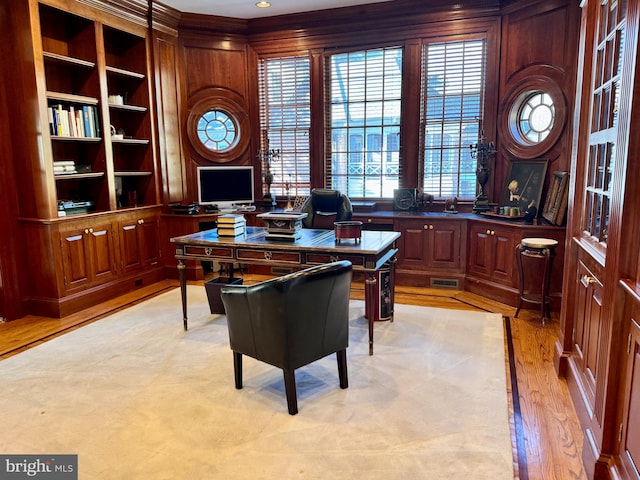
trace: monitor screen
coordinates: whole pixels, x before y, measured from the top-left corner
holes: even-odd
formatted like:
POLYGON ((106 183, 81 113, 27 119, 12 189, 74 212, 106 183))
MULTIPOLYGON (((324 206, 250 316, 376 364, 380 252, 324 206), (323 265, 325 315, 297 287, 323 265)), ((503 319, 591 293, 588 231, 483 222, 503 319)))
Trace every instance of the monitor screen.
POLYGON ((198 183, 198 200, 199 204, 216 204, 220 207, 230 207, 234 205, 245 205, 254 203, 254 187, 253 166, 220 166, 208 167, 198 167, 197 171, 198 183))

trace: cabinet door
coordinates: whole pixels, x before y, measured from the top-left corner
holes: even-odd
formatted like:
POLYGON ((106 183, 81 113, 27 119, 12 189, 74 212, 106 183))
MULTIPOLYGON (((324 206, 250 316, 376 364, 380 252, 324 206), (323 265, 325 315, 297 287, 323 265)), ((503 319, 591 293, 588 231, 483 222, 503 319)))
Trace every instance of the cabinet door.
POLYGON ((491 233, 491 229, 482 225, 471 225, 469 232, 469 252, 468 269, 470 273, 489 279, 493 271, 492 264, 493 237, 491 233))
POLYGON ((514 268, 515 258, 515 247, 518 242, 515 234, 510 230, 496 229, 492 231, 493 244, 492 247, 492 279, 505 285, 510 286, 517 286, 517 280, 514 268))
POLYGON ((512 230, 497 228, 493 225, 470 225, 469 244, 469 272, 475 275, 510 286, 515 286, 516 282, 514 271, 516 237, 512 230))
POLYGON ((603 287, 598 279, 581 261, 578 265, 576 299, 573 339, 573 350, 574 360, 583 384, 586 398, 592 411, 595 406, 595 399, 596 385, 598 380, 597 369, 599 339, 601 326, 602 306, 602 293, 603 287))
POLYGON ((454 221, 429 221, 429 228, 430 237, 429 251, 426 252, 429 259, 429 266, 436 269, 455 270, 461 269, 461 223, 454 221))
POLYGON ((141 269, 147 266, 157 264, 159 260, 159 241, 158 222, 156 218, 152 216, 143 216, 126 221, 119 222, 121 254, 122 267, 124 272, 128 272, 141 269))
POLYGON ((623 417, 622 424, 623 432, 620 449, 622 466, 627 473, 628 478, 637 478, 640 470, 640 430, 638 426, 640 422, 640 327, 635 318, 631 320, 629 338, 628 357, 625 381, 624 380, 623 417))
POLYGON ((456 270, 461 269, 461 222, 427 219, 398 221, 396 228, 401 232, 400 243, 400 252, 399 267, 417 270, 433 269, 456 270))
POLYGON ((399 240, 399 260, 398 267, 405 268, 416 270, 426 270, 428 261, 425 254, 429 249, 428 225, 424 222, 420 220, 404 220, 397 223, 397 230, 401 231, 401 236, 399 240))
POLYGON ((75 226, 61 230, 61 248, 63 260, 64 280, 64 286, 66 290, 70 290, 109 280, 116 276, 117 272, 115 258, 113 229, 111 223, 98 224, 83 226, 75 226))

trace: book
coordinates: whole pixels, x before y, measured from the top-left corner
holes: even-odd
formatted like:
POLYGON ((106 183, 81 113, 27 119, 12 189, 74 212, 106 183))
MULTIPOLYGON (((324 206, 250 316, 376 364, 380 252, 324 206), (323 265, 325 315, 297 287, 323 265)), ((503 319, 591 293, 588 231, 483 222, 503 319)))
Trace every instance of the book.
POLYGON ((223 227, 225 228, 218 227, 217 232, 219 236, 231 236, 235 237, 243 235, 246 233, 246 227, 243 225, 236 227, 223 227))
POLYGON ((87 137, 91 137, 91 131, 89 123, 89 110, 88 112, 89 107, 85 105, 85 106, 82 107, 82 113, 84 132, 84 136, 87 137))
POLYGON ((217 223, 220 224, 238 225, 239 224, 246 225, 246 220, 243 214, 224 214, 217 217, 217 223))
POLYGON ((95 137, 101 137, 100 118, 98 114, 98 110, 96 106, 92 106, 91 109, 93 115, 94 125, 94 129, 95 137))
POLYGON ((78 136, 80 137, 84 137, 86 136, 84 127, 84 123, 82 111, 83 110, 79 109, 75 111, 76 119, 76 125, 78 132, 78 136))
POLYGON ((62 106, 60 103, 54 110, 55 119, 56 127, 56 135, 59 136, 64 136, 62 120, 63 115, 62 106))
POLYGON ((57 161, 53 161, 54 166, 73 166, 75 165, 75 161, 73 160, 55 160, 57 161))
POLYGON ((97 136, 95 128, 93 109, 91 106, 87 106, 87 115, 89 127, 89 137, 95 138, 97 136))
POLYGON ((78 131, 76 121, 75 108, 72 106, 69 107, 69 111, 70 131, 70 135, 74 137, 78 137, 78 131))
POLYGON ((272 233, 270 232, 265 235, 265 239, 270 240, 285 241, 289 241, 293 242, 301 238, 303 233, 299 231, 291 234, 285 233, 272 233))
POLYGON ((48 114, 48 119, 50 132, 51 136, 56 134, 56 125, 55 127, 53 108, 49 106, 47 110, 48 114))

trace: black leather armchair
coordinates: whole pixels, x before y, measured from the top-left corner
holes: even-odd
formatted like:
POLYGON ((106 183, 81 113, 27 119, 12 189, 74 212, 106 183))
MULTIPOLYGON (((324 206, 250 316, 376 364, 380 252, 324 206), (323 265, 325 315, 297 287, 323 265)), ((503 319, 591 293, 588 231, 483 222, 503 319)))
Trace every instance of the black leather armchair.
POLYGON ((313 189, 310 195, 303 204, 300 211, 309 215, 302 220, 303 227, 307 228, 326 229, 333 229, 335 221, 346 221, 351 220, 353 213, 352 205, 347 195, 337 190, 323 189, 313 189))
POLYGON ((298 411, 295 378, 295 369, 311 363, 333 353, 337 353, 337 359, 340 388, 348 388, 346 353, 349 335, 349 297, 352 274, 352 264, 346 260, 313 267, 252 285, 222 287, 221 296, 227 316, 230 344, 234 359, 235 385, 238 390, 242 388, 242 356, 245 355, 283 369, 285 388, 289 413, 294 416, 298 411))

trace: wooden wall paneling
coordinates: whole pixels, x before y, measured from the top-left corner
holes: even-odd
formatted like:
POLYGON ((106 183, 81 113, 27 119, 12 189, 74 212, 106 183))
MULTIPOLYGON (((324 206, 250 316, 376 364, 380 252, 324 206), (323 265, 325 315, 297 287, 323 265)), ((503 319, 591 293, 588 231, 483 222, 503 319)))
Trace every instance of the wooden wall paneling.
POLYGON ((412 188, 418 187, 420 178, 424 173, 424 169, 421 164, 415 169, 415 159, 421 158, 419 136, 421 107, 420 102, 413 99, 420 99, 422 75, 420 68, 422 52, 422 42, 416 38, 405 42, 403 58, 403 81, 402 90, 404 95, 401 115, 407 127, 401 128, 400 135, 400 160, 402 176, 399 187, 412 188))
MULTIPOLYGON (((9 107, 9 99, 11 91, 9 79, 5 76, 0 74, 0 124, 8 127, 0 129, 0 176, 3 180, 3 186, 0 190, 0 222, 3 226, 3 240, 0 244, 0 320, 20 318, 25 312, 20 300, 21 285, 23 285, 22 272, 20 261, 24 253, 22 243, 19 239, 19 231, 17 221, 19 206, 16 186, 21 184, 14 173, 14 157, 12 146, 11 111, 9 107)), ((8 59, 12 58, 11 50, 15 51, 12 40, 0 42, 0 71, 6 72, 11 69, 8 59)), ((4 1, 0 6, 0 24, 9 25, 10 5, 4 1)))
MULTIPOLYGON (((324 109, 315 109, 311 108, 311 115, 310 138, 310 187, 326 187, 325 182, 325 161, 326 143, 331 141, 330 136, 326 134, 325 127, 326 120, 324 109)), ((311 104, 316 105, 323 104, 324 96, 325 57, 322 49, 315 49, 310 52, 311 86, 311 104)))
POLYGON ((159 159, 162 175, 162 199, 165 204, 184 201, 187 197, 185 167, 180 122, 180 81, 179 77, 178 60, 179 50, 176 37, 160 33, 154 33, 156 97, 158 111, 159 159))
MULTIPOLYGON (((183 59, 180 80, 183 92, 183 101, 180 114, 183 138, 188 139, 186 128, 189 109, 193 99, 199 100, 206 97, 208 91, 224 96, 226 91, 229 98, 247 110, 246 114, 256 122, 258 118, 251 110, 250 105, 258 105, 249 98, 257 92, 257 84, 252 91, 249 85, 249 51, 245 40, 236 36, 211 36, 203 37, 200 32, 186 31, 183 38, 182 32, 180 37, 183 59)), ((196 199, 197 194, 196 187, 195 168, 199 165, 212 163, 203 157, 190 145, 189 141, 183 141, 183 151, 185 157, 188 197, 192 201, 196 199)), ((256 165, 255 152, 258 147, 250 142, 248 148, 237 153, 237 158, 233 158, 228 162, 232 164, 256 165)))
POLYGON ((496 158, 496 181, 493 192, 494 198, 498 201, 510 163, 520 150, 528 152, 527 158, 544 158, 550 161, 545 185, 548 186, 550 178, 554 171, 569 171, 572 134, 572 108, 575 95, 575 85, 579 31, 579 3, 568 0, 559 0, 552 2, 519 2, 506 9, 503 18, 501 49, 500 102, 498 115, 499 135, 496 144, 499 153, 496 158), (562 103, 556 106, 556 114, 558 119, 565 118, 565 123, 556 140, 548 145, 543 142, 539 146, 521 147, 509 137, 508 118, 511 105, 510 93, 516 92, 522 84, 530 81, 532 77, 549 78, 561 89, 562 103), (514 147, 516 153, 509 153, 514 147))

